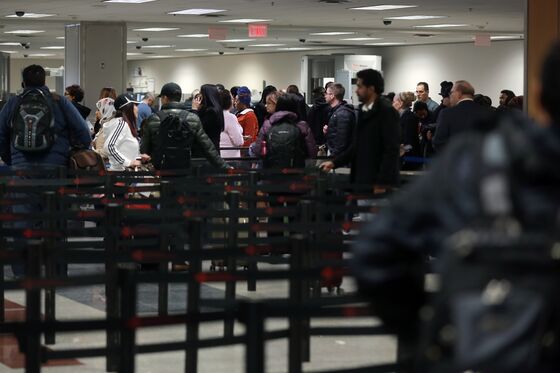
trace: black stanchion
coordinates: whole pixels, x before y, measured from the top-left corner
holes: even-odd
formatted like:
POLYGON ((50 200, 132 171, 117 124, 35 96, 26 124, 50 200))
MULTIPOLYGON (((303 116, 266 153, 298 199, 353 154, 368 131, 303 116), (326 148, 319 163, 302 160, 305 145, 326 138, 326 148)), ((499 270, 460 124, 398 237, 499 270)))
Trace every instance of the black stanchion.
MULTIPOLYGON (((233 250, 237 250, 238 237, 238 233, 235 225, 237 224, 240 198, 240 192, 235 191, 228 193, 227 198, 231 215, 229 219, 227 230, 227 248, 233 250)), ((234 280, 232 275, 232 278, 225 282, 225 299, 228 303, 236 300, 236 281, 234 280)), ((226 317, 224 324, 224 338, 230 338, 234 336, 234 329, 235 319, 233 314, 229 313, 226 317)), ((228 255, 226 259, 227 268, 228 272, 232 274, 235 273, 237 268, 237 258, 233 255, 228 255)))
MULTIPOLYGON (((107 254, 105 266, 106 280, 106 315, 107 319, 117 319, 120 315, 120 304, 119 299, 120 293, 118 285, 118 264, 116 261, 116 255, 119 249, 120 224, 124 206, 111 203, 106 206, 106 212, 104 224, 105 226, 105 245, 107 254)), ((106 368, 107 372, 117 372, 120 360, 119 354, 120 338, 120 332, 116 330, 108 330, 106 334, 107 353, 106 368)))
MULTIPOLYGON (((300 251, 302 267, 305 269, 311 268, 313 264, 312 251, 310 248, 310 243, 314 236, 314 232, 310 231, 297 251, 300 251)), ((310 361, 310 318, 306 316, 301 318, 301 331, 303 340, 302 342, 303 354, 302 359, 306 362, 310 361)), ((307 225, 312 224, 312 214, 313 204, 311 201, 303 200, 300 203, 300 216, 302 224, 307 225)), ((301 296, 301 303, 305 302, 309 297, 313 280, 306 278, 301 280, 301 285, 302 289, 301 296)), ((320 290, 320 282, 318 285, 320 290)))
MULTIPOLYGON (((289 373, 302 373, 302 364, 304 356, 304 352, 302 320, 298 315, 292 314, 289 318, 289 353, 288 357, 289 361, 289 373)), ((292 237, 292 251, 290 257, 290 267, 292 271, 298 272, 303 269, 303 247, 305 243, 305 236, 301 235, 296 235, 292 237)), ((292 277, 289 282, 289 296, 290 300, 301 306, 303 299, 303 293, 302 280, 292 277)))
MULTIPOLYGON (((42 245, 36 242, 30 242, 27 246, 25 255, 26 257, 26 280, 27 285, 25 290, 26 306, 25 314, 27 322, 41 322, 41 289, 37 286, 41 276, 41 269, 43 258, 43 249, 42 245)), ((25 364, 25 373, 39 373, 41 370, 41 332, 37 330, 26 330, 23 338, 24 342, 25 364)))
MULTIPOLYGON (((191 261, 190 273, 197 274, 202 272, 202 262, 201 258, 202 250, 202 222, 198 219, 188 222, 189 244, 189 249, 194 255, 191 261)), ((198 363, 198 348, 194 346, 199 340, 199 320, 191 320, 186 323, 186 339, 187 345, 186 350, 185 369, 185 373, 197 373, 198 363)), ((200 311, 200 284, 194 276, 191 276, 187 285, 187 314, 198 314, 200 311)))
MULTIPOLYGON (((253 190, 256 186, 258 182, 258 173, 255 171, 250 171, 248 176, 248 180, 249 188, 253 190)), ((257 282, 254 277, 250 277, 247 281, 247 290, 251 292, 256 291, 257 286, 257 282)), ((256 273, 258 270, 258 265, 256 261, 252 260, 248 262, 247 267, 250 273, 256 273)), ((255 211, 257 207, 257 203, 256 199, 250 199, 248 203, 248 211, 255 211)), ((257 218, 254 214, 250 214, 249 221, 250 227, 257 223, 257 218)), ((257 233, 253 230, 249 230, 249 239, 254 239, 257 237, 257 233)))
POLYGON ((242 302, 240 306, 240 321, 246 325, 246 342, 245 361, 246 373, 265 373, 265 350, 266 346, 265 335, 265 304, 261 302, 242 302))
POLYGON ((119 283, 121 287, 121 327, 120 331, 121 335, 120 358, 120 362, 119 373, 134 373, 135 369, 136 339, 136 326, 133 321, 136 314, 137 290, 137 283, 135 277, 135 270, 131 269, 119 269, 119 283))
MULTIPOLYGON (((52 278, 57 275, 56 266, 57 257, 54 253, 56 243, 53 236, 56 231, 57 225, 56 219, 52 218, 47 220, 44 227, 48 235, 44 238, 45 256, 45 274, 46 278, 52 278)), ((53 287, 45 289, 44 295, 45 297, 45 321, 55 321, 56 304, 55 299, 56 289, 53 287)), ((54 218, 57 208, 57 195, 51 191, 43 192, 44 211, 49 212, 54 218)), ((48 345, 55 345, 55 333, 53 329, 45 333, 45 343, 48 345)))
MULTIPOLYGON (((4 266, 5 265, 3 260, 0 260, 0 322, 5 322, 5 314, 4 283, 5 279, 4 266)), ((6 186, 4 183, 0 183, 0 200, 3 200, 6 195, 6 186)), ((0 250, 5 250, 5 240, 3 236, 0 239, 0 250)), ((4 223, 0 220, 0 229, 4 229, 4 223)))
MULTIPOLYGON (((168 314, 168 299, 169 289, 168 282, 164 281, 160 281, 158 284, 158 313, 160 316, 164 316, 168 314)), ((165 180, 160 182, 160 207, 163 211, 172 206, 172 196, 173 189, 170 181, 165 180)), ((169 242, 170 244, 169 235, 173 232, 163 232, 165 233, 160 235, 160 252, 165 256, 171 248, 170 249, 169 242)), ((168 272, 168 261, 164 259, 160 260, 158 269, 160 274, 164 274, 168 272)), ((165 226, 167 220, 164 213, 163 215, 162 220, 162 226, 165 226)))

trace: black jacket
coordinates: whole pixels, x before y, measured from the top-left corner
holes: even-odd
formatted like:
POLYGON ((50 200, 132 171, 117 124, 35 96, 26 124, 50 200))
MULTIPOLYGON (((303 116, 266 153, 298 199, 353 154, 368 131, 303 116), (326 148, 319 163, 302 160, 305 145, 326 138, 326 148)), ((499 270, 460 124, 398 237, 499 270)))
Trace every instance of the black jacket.
POLYGON ((321 98, 316 100, 313 105, 308 112, 308 116, 307 121, 312 131, 315 141, 317 145, 323 145, 326 140, 325 135, 323 131, 323 127, 328 124, 330 110, 330 106, 326 103, 325 99, 321 97, 321 98))
POLYGON ((341 153, 350 146, 352 140, 352 136, 356 121, 356 116, 354 107, 346 103, 346 101, 342 101, 340 104, 330 110, 329 115, 328 128, 326 138, 327 147, 332 155, 335 156, 341 153))
POLYGON ((448 142, 450 138, 464 132, 474 130, 480 122, 487 120, 492 114, 491 110, 478 104, 471 100, 467 100, 461 102, 454 106, 440 112, 437 123, 436 133, 433 139, 433 146, 438 153, 448 142))
MULTIPOLYGON (((194 135, 194 141, 191 148, 196 144, 206 159, 214 166, 220 168, 228 168, 227 164, 223 161, 214 145, 205 132, 202 127, 201 121, 196 114, 189 112, 187 119, 190 128, 194 135)), ((143 134, 140 149, 140 153, 152 156, 161 153, 161 144, 159 134, 160 119, 158 115, 152 114, 145 122, 143 129, 143 134)), ((163 113, 171 113, 178 114, 185 110, 183 104, 176 102, 172 102, 162 107, 163 113)))
MULTIPOLYGON (((427 255, 438 257, 447 238, 460 230, 477 222, 482 215, 479 196, 480 186, 480 150, 484 134, 472 131, 451 142, 444 152, 431 166, 431 171, 396 197, 389 207, 376 216, 375 222, 366 226, 354 248, 354 256, 351 266, 361 291, 375 300, 375 307, 387 321, 394 321, 397 325, 412 324, 423 299, 425 262, 427 255)), ((558 212, 560 207, 560 168, 556 165, 560 155, 560 126, 546 129, 540 128, 531 123, 516 123, 526 135, 517 137, 517 143, 511 143, 511 168, 517 212, 516 217, 525 229, 531 232, 556 232, 558 212)))
POLYGON ((268 113, 266 109, 266 105, 263 103, 259 102, 254 105, 253 110, 254 111, 258 121, 259 130, 263 125, 266 118, 267 120, 268 114, 268 113))
POLYGON ((83 118, 84 119, 86 119, 89 115, 91 113, 91 109, 74 101, 71 101, 71 102, 78 111, 83 118))
MULTIPOLYGON (((218 115, 223 115, 222 111, 218 112, 212 108, 205 108, 207 109, 200 110, 196 112, 199 117, 202 124, 202 128, 213 144, 215 149, 219 150, 220 146, 220 135, 223 129, 222 127, 223 119, 221 121, 218 119, 218 115)), ((205 157, 206 151, 198 144, 194 144, 192 151, 192 158, 201 158, 205 157)))
POLYGON ((351 181, 360 184, 371 184, 389 186, 399 185, 399 159, 400 141, 399 114, 391 105, 390 101, 380 98, 375 101, 373 108, 367 112, 363 112, 360 105, 357 124, 354 132, 352 144, 342 153, 333 160, 335 167, 343 166, 351 163, 351 181))

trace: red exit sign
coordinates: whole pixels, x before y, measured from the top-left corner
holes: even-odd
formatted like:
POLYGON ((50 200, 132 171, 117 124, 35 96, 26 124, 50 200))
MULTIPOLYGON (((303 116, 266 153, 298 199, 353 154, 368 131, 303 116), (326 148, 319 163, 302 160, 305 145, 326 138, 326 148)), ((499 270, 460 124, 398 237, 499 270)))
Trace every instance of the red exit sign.
POLYGON ((249 24, 248 27, 248 36, 251 38, 264 38, 268 37, 268 24, 249 24))

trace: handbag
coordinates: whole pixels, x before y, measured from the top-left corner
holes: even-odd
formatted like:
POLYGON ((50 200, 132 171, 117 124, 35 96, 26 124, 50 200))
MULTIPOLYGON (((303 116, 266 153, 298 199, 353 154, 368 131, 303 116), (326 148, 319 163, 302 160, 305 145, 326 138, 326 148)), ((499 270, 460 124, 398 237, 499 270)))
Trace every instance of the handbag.
POLYGON ((105 171, 105 167, 104 162, 102 158, 99 154, 94 151, 90 149, 74 149, 71 153, 68 166, 70 170, 99 171, 105 171))

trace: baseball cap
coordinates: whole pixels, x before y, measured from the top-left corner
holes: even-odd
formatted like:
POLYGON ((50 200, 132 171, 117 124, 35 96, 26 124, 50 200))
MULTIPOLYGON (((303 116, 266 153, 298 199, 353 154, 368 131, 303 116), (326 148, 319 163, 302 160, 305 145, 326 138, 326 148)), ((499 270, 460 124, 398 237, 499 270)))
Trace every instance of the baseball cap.
POLYGON ((174 83, 171 82, 164 85, 163 86, 160 93, 158 97, 164 96, 169 97, 173 97, 178 95, 182 95, 182 91, 180 86, 178 84, 174 83))
POLYGON ((133 99, 135 98, 130 94, 126 93, 127 94, 122 94, 117 97, 114 102, 114 106, 116 110, 120 110, 129 104, 139 104, 139 102, 133 99))

